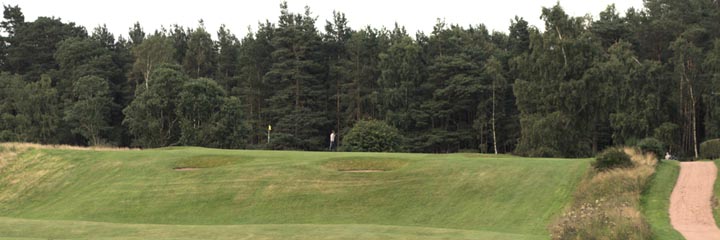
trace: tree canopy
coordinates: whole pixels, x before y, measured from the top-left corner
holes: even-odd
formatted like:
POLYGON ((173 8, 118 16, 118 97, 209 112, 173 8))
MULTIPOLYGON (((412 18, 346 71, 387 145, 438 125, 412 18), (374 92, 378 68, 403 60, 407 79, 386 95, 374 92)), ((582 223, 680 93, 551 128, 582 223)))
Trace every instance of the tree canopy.
POLYGON ((279 19, 261 21, 255 30, 238 39, 224 24, 219 30, 206 29, 201 19, 195 27, 174 25, 146 34, 140 21, 129 27, 128 38, 113 35, 103 24, 88 32, 84 27, 53 17, 40 17, 31 21, 25 18, 19 6, 5 6, 0 28, 0 140, 89 145, 100 144, 145 147, 188 145, 228 148, 253 148, 322 150, 328 145, 327 133, 335 129, 341 150, 346 136, 361 139, 358 123, 371 122, 386 125, 403 137, 393 148, 417 152, 441 152, 472 151, 516 154, 529 156, 586 157, 615 145, 632 145, 652 136, 677 155, 698 157, 702 141, 720 137, 720 5, 711 0, 646 0, 642 9, 619 10, 610 4, 597 18, 568 15, 559 4, 538 10, 544 23, 543 31, 515 15, 507 32, 491 32, 482 24, 462 26, 438 20, 432 32, 409 34, 404 27, 352 29, 345 14, 336 11, 321 29, 309 6, 301 13, 290 12, 286 2, 281 2, 279 19), (271 141, 267 142, 267 126, 272 124, 271 141))

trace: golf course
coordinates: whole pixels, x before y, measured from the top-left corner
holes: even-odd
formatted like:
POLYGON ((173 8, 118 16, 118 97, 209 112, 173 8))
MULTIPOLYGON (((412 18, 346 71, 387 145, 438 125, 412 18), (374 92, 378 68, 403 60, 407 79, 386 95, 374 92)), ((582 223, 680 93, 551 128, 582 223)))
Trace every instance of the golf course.
POLYGON ((223 150, 191 147, 176 147, 147 150, 102 150, 6 145, 2 147, 0 166, 0 237, 11 239, 104 239, 402 239, 549 239, 548 225, 572 200, 576 185, 588 171, 591 159, 522 158, 506 155, 489 155, 466 153, 440 154, 362 153, 278 151, 223 150))

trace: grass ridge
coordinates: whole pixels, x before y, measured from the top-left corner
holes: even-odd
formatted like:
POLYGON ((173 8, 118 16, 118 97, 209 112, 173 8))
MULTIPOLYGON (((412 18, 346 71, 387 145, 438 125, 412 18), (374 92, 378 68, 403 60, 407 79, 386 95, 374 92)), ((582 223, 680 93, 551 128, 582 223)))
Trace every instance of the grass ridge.
MULTIPOLYGON (((115 151, 92 151, 58 148, 38 148, 21 155, 12 164, 18 167, 0 180, 1 185, 28 174, 49 169, 58 170, 51 178, 43 178, 44 187, 20 195, 3 195, 8 198, 0 212, 0 236, 54 238, 138 237, 134 232, 146 230, 145 225, 164 224, 152 237, 173 236, 184 227, 198 229, 194 236, 207 236, 214 231, 237 232, 261 225, 251 232, 272 239, 282 239, 293 236, 290 230, 281 235, 273 235, 268 229, 299 224, 321 227, 290 227, 296 231, 320 233, 331 224, 354 227, 330 227, 327 239, 355 236, 366 239, 548 239, 547 225, 571 200, 573 190, 589 166, 589 159, 552 159, 520 158, 509 156, 468 156, 461 154, 344 153, 314 152, 221 150, 189 147, 171 150, 115 151), (323 166, 334 159, 366 159, 381 161, 385 159, 402 159, 400 170, 377 173, 348 173, 328 170, 323 166), (64 226, 84 221, 103 222, 112 225, 93 225, 96 230, 89 234, 63 230, 64 226), (195 165, 209 166, 199 171, 178 172, 172 169, 187 159, 195 165), (368 224, 385 227, 377 234, 364 233, 375 229, 359 227, 368 224), (416 231, 421 228, 433 228, 430 232, 416 231), (134 224, 140 227, 127 228, 124 224, 134 224), (35 152, 43 157, 32 158, 35 152)), ((304 235, 294 239, 316 239, 317 236, 304 235)))

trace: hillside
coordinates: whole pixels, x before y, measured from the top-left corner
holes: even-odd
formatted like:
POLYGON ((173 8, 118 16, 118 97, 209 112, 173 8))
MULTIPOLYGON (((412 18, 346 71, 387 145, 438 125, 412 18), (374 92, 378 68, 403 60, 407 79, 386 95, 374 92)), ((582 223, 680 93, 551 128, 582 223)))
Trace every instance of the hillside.
POLYGON ((481 239, 548 239, 547 225, 570 200, 576 184, 587 170, 589 160, 519 158, 501 155, 457 154, 440 155, 420 154, 297 152, 285 151, 234 151, 187 147, 179 147, 141 151, 103 151, 60 149, 33 149, 16 156, 4 154, 0 166, 0 237, 71 238, 206 238, 211 235, 218 238, 315 239, 340 239, 348 237, 370 239, 424 238, 481 239), (386 170, 382 172, 344 172, 339 170, 386 170))

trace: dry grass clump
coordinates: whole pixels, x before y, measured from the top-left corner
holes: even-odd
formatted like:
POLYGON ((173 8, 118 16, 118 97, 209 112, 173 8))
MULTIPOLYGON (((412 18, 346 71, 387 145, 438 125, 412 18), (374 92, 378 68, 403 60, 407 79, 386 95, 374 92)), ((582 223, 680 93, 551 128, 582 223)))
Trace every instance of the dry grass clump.
POLYGON ((628 154, 633 162, 633 166, 629 168, 619 168, 601 172, 593 169, 579 185, 574 197, 573 205, 560 217, 550 227, 552 239, 650 239, 652 235, 651 228, 640 212, 640 197, 642 192, 647 186, 654 171, 657 160, 654 154, 644 154, 639 150, 625 147, 624 152, 628 154))
POLYGON ((137 149, 123 148, 114 147, 106 146, 99 146, 85 147, 65 145, 45 145, 33 143, 11 142, 0 143, 0 170, 7 166, 10 160, 16 158, 20 154, 29 150, 38 149, 58 149, 81 150, 87 150, 110 151, 118 151, 135 150, 137 149))
POLYGON ((30 149, 58 149, 81 150, 88 150, 111 151, 118 151, 135 150, 137 149, 115 147, 109 146, 92 146, 88 147, 65 145, 47 145, 32 143, 10 142, 0 143, 0 147, 8 151, 24 151, 30 149))

